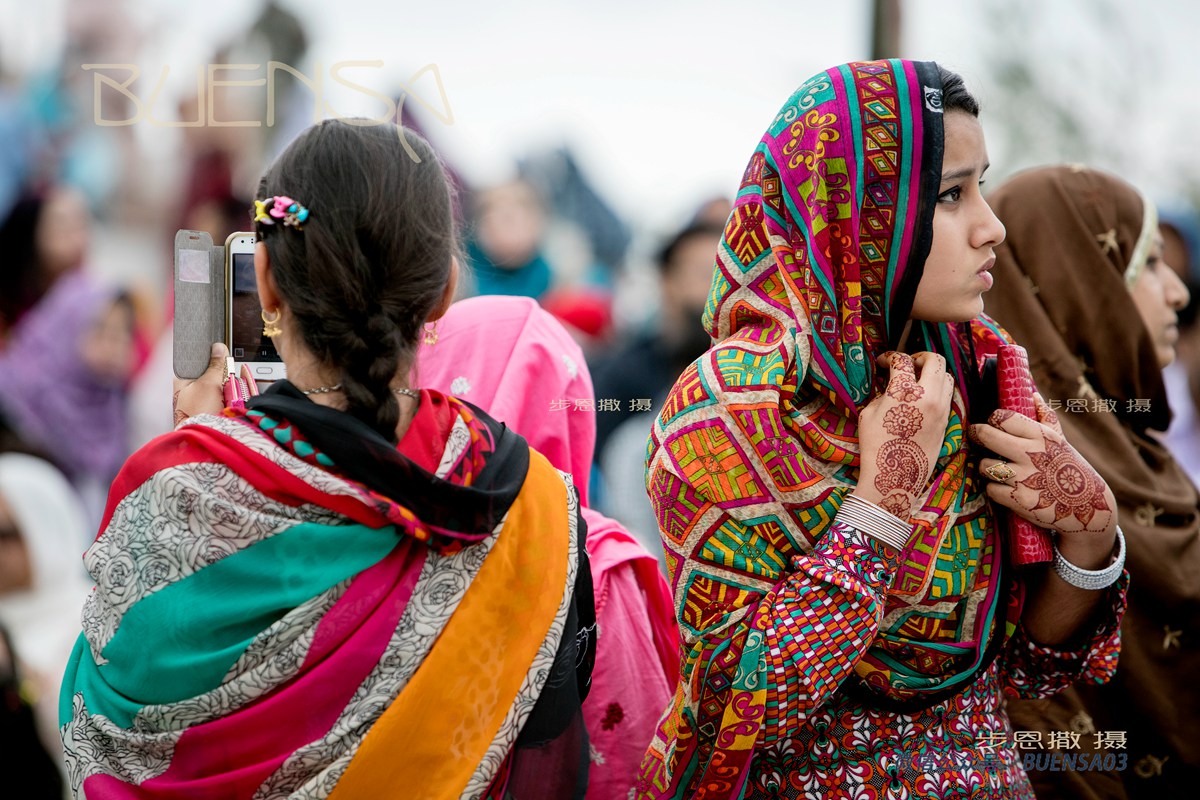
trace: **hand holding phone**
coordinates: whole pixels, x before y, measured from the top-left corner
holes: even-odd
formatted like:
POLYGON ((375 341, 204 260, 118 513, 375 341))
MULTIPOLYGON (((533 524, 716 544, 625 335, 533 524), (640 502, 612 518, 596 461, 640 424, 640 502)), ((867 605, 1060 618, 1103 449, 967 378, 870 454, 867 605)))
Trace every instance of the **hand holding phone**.
POLYGON ((210 355, 205 368, 197 378, 193 380, 176 377, 173 382, 173 394, 172 401, 175 427, 190 417, 205 414, 219 414, 228 404, 222 397, 228 373, 228 353, 222 341, 210 345, 210 355))

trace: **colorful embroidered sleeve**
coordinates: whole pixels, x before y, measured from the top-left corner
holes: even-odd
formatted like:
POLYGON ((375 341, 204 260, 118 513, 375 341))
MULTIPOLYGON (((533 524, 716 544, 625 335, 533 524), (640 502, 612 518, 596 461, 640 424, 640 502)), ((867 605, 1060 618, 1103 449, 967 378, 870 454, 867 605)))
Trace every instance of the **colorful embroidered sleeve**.
POLYGON ((1023 625, 1019 625, 1002 656, 1002 684, 1006 693, 1012 696, 1033 699, 1049 697, 1076 683, 1104 684, 1111 678, 1117 666, 1120 644, 1120 626, 1126 606, 1129 575, 1127 569, 1108 591, 1107 605, 1100 607, 1104 617, 1085 642, 1076 649, 1060 650, 1038 644, 1030 639, 1023 625))
POLYGON ((794 571, 759 604, 769 615, 766 631, 766 696, 765 742, 796 736, 810 715, 834 693, 875 638, 884 612, 886 594, 898 565, 898 555, 892 547, 836 519, 810 555, 793 558, 794 571))

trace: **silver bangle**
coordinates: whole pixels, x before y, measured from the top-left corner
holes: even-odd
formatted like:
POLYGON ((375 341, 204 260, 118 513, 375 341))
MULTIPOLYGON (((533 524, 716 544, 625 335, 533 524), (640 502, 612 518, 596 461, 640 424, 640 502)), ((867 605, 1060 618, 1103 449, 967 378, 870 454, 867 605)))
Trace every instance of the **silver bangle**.
POLYGON ((846 494, 835 518, 835 522, 841 522, 850 526, 863 533, 883 541, 898 551, 904 551, 911 535, 911 527, 894 515, 879 506, 853 494, 846 494))
POLYGON ((1086 590, 1099 590, 1107 588, 1117 581, 1122 573, 1125 561, 1126 549, 1123 533, 1118 525, 1116 532, 1118 547, 1118 552, 1113 563, 1102 570, 1088 570, 1080 568, 1066 560, 1058 549, 1056 543, 1053 548, 1054 552, 1053 567, 1056 574, 1067 583, 1074 587, 1086 590))

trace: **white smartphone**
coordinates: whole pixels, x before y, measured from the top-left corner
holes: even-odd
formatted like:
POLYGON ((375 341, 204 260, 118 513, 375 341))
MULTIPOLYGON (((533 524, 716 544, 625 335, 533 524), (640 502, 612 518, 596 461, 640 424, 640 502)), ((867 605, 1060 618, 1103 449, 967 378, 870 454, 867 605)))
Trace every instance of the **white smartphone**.
POLYGON ((263 334, 262 309, 258 295, 254 266, 255 232, 235 232, 228 237, 225 244, 226 260, 226 343, 239 371, 242 364, 246 364, 257 382, 272 381, 286 378, 286 368, 272 340, 263 334))

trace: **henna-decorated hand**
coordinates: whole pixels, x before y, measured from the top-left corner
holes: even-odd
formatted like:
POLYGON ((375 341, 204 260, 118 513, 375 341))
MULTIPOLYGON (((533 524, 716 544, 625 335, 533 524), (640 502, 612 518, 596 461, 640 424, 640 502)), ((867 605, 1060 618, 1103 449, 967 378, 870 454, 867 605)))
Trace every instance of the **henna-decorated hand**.
POLYGON ((227 375, 226 367, 228 351, 224 343, 213 343, 209 365, 197 380, 189 381, 177 378, 173 378, 173 400, 174 422, 176 426, 189 417, 201 414, 218 414, 225 408, 223 388, 227 375))
POLYGON ((861 454, 859 483, 853 492, 864 499, 875 503, 906 522, 928 484, 944 439, 954 385, 952 376, 947 373, 943 356, 924 351, 913 356, 898 352, 888 352, 879 357, 880 367, 890 367, 891 373, 885 392, 874 399, 859 414, 859 433, 861 454))
POLYGON ((1066 440, 1056 416, 1039 395, 1034 395, 1038 417, 1036 421, 1003 408, 994 412, 986 425, 971 425, 969 431, 970 438, 1000 457, 980 460, 981 474, 988 481, 987 492, 991 499, 1035 524, 1059 532, 1059 549, 1069 561, 1085 568, 1104 565, 1111 553, 1117 521, 1115 497, 1103 478, 1066 440), (1009 470, 991 468, 1003 463, 1009 470), (1004 480, 995 480, 997 472, 1004 480))

